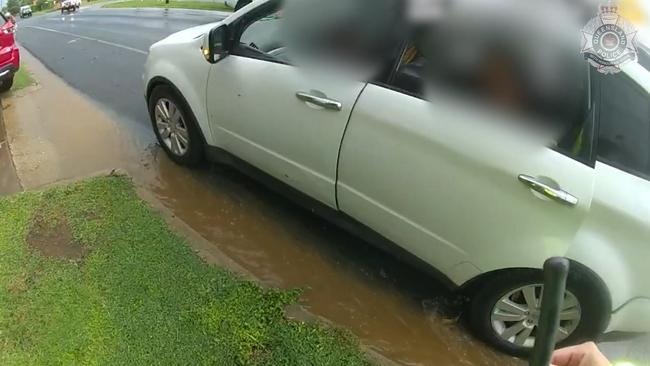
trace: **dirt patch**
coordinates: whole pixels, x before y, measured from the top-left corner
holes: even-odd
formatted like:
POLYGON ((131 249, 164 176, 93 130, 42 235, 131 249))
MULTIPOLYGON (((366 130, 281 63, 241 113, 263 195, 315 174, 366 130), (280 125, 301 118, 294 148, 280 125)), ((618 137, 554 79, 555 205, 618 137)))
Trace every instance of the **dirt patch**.
POLYGON ((83 259, 86 253, 86 249, 82 246, 74 241, 71 229, 66 218, 63 214, 57 214, 46 217, 40 212, 33 217, 31 228, 27 237, 27 244, 45 256, 77 260, 83 259))

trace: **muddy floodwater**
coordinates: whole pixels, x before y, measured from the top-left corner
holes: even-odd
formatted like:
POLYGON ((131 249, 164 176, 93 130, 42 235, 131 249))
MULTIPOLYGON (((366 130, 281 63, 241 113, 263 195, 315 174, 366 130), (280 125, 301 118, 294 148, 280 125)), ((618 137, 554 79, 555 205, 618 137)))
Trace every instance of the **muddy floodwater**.
POLYGON ((26 190, 58 180, 77 177, 99 170, 114 168, 125 168, 138 184, 151 192, 179 218, 267 285, 305 289, 300 303, 312 312, 350 330, 368 347, 399 363, 407 365, 520 365, 521 361, 496 353, 471 337, 457 320, 448 303, 453 297, 436 281, 318 218, 246 177, 228 168, 209 164, 192 170, 172 164, 154 143, 153 132, 141 127, 135 131, 121 123, 47 71, 40 63, 26 53, 25 58, 41 85, 23 96, 15 96, 3 101, 18 176, 26 190))
POLYGON ((410 365, 517 365, 522 363, 512 358, 500 355, 475 340, 457 323, 452 306, 448 302, 453 298, 441 284, 373 247, 322 220, 229 168, 210 165, 190 170, 179 167, 169 161, 160 149, 150 150, 148 186, 173 212, 232 258, 267 284, 275 286, 303 288, 302 304, 311 311, 349 329, 362 339, 363 343, 394 360, 410 365))

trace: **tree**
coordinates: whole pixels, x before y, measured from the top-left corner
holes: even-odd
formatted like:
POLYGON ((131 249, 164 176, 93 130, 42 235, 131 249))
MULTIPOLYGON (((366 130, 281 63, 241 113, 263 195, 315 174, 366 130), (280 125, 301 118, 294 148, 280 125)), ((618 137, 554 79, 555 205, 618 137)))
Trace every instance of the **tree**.
POLYGON ((18 14, 20 9, 20 0, 8 0, 7 3, 7 11, 14 15, 18 14))
POLYGON ((39 10, 44 10, 50 8, 52 5, 53 4, 48 1, 50 0, 36 0, 36 9, 39 10))
POLYGON ((32 0, 21 0, 21 5, 30 5, 30 7, 33 3, 32 0))

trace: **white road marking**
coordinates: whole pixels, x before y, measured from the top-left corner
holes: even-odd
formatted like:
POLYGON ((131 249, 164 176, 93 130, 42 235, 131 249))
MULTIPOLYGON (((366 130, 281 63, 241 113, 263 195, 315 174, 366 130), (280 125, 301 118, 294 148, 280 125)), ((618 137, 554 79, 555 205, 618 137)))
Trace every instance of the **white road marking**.
POLYGON ((115 47, 127 50, 148 56, 148 52, 146 51, 123 45, 103 40, 84 36, 76 34, 65 32, 47 28, 36 26, 25 26, 25 28, 30 28, 50 32, 61 34, 77 38, 78 39, 83 39, 115 47))
POLYGON ((67 44, 70 44, 75 42, 79 40, 79 38, 74 38, 76 39, 73 39, 67 42, 67 44))

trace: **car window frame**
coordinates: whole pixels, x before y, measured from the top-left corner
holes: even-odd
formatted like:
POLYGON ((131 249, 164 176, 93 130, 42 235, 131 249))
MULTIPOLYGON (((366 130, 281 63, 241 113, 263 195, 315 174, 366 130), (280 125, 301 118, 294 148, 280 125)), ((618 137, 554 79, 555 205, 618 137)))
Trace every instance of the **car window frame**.
MULTIPOLYGON (((626 166, 624 164, 602 157, 598 155, 598 147, 600 132, 600 127, 602 123, 600 114, 598 112, 594 136, 595 136, 594 159, 599 162, 626 173, 648 181, 650 181, 650 173, 643 172, 626 166)), ((650 107, 650 93, 624 72, 620 72, 614 75, 620 77, 624 77, 626 82, 631 85, 635 92, 646 95, 648 100, 648 104, 650 107)), ((600 111, 602 107, 601 99, 602 97, 602 89, 606 85, 602 82, 602 78, 612 76, 603 74, 598 77, 599 88, 598 103, 598 111, 600 111)))
POLYGON ((597 128, 597 122, 599 118, 600 84, 600 79, 592 77, 597 73, 594 68, 585 61, 584 66, 587 72, 587 96, 585 103, 586 112, 583 117, 583 134, 585 131, 587 136, 584 141, 589 145, 586 146, 587 152, 586 156, 582 156, 572 151, 559 146, 560 145, 549 146, 549 148, 559 153, 590 167, 595 169, 597 155, 596 146, 598 137, 597 128))

